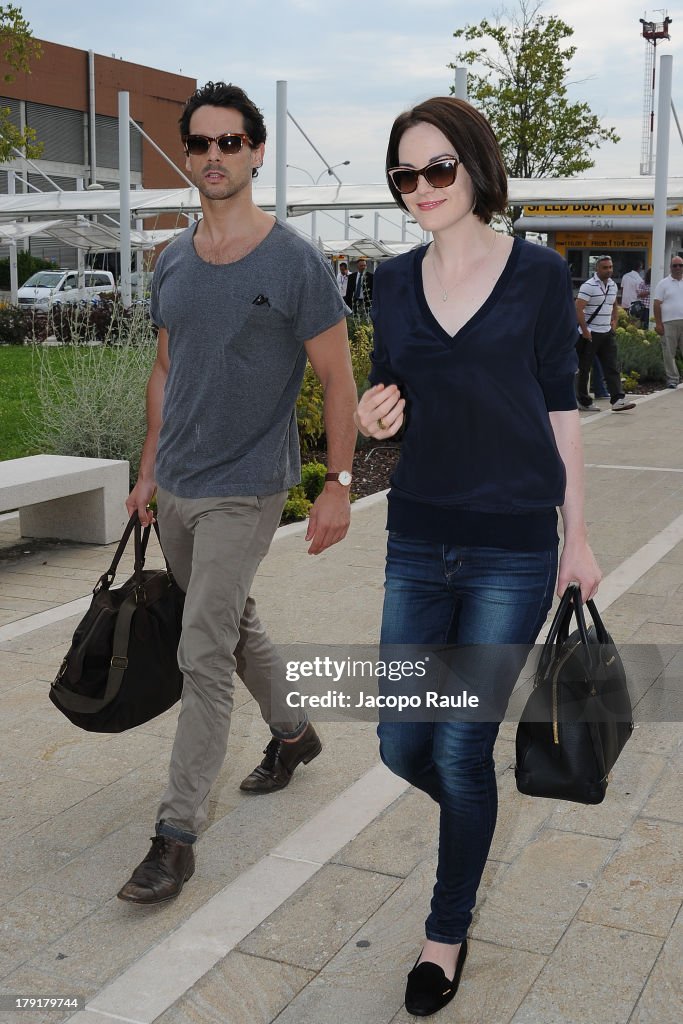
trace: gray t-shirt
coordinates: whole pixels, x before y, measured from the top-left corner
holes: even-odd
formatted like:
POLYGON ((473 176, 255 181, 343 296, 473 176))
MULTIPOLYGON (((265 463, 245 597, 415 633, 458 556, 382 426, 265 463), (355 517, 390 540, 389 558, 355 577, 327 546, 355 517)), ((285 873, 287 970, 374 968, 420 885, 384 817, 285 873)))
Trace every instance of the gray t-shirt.
POLYGON ((178 496, 189 498, 273 494, 291 487, 300 480, 300 460, 295 407, 306 363, 304 343, 344 319, 344 307, 332 270, 322 254, 290 229, 276 222, 268 235, 251 253, 235 263, 215 266, 200 259, 192 243, 196 224, 180 235, 159 257, 153 279, 150 313, 155 324, 168 330, 170 366, 164 394, 163 418, 156 463, 158 485, 178 496))

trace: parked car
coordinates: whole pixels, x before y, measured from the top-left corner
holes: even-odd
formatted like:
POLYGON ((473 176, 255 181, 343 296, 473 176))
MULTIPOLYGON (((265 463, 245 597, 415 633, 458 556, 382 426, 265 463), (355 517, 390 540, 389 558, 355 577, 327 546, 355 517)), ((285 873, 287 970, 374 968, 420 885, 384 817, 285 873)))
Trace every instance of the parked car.
POLYGON ((84 276, 84 287, 81 293, 78 287, 78 272, 73 270, 43 270, 32 275, 18 291, 18 302, 20 306, 31 308, 37 311, 46 312, 55 305, 62 303, 74 303, 84 299, 88 301, 97 301, 97 297, 103 293, 114 293, 116 289, 114 278, 111 272, 102 270, 86 270, 84 276))

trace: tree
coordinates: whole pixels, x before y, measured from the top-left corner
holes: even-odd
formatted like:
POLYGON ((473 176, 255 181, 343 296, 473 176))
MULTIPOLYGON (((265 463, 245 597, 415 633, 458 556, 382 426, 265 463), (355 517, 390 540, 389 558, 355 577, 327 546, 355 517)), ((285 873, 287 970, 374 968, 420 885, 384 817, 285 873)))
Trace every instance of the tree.
MULTIPOLYGON (((14 81, 14 72, 30 73, 30 63, 32 59, 39 59, 42 51, 39 43, 33 38, 29 24, 24 17, 20 8, 10 4, 0 6, 0 61, 5 68, 1 78, 6 82, 14 81)), ((30 158, 39 157, 43 146, 35 142, 35 132, 27 127, 23 132, 11 122, 9 108, 0 108, 0 163, 12 159, 14 155, 13 148, 21 150, 30 158)))
POLYGON ((471 100, 489 120, 500 144, 508 173, 512 177, 526 178, 572 176, 595 166, 591 154, 603 142, 617 143, 619 139, 613 128, 604 128, 586 103, 570 102, 567 96, 567 75, 577 47, 561 45, 573 35, 573 29, 557 16, 545 17, 539 13, 542 4, 519 0, 519 11, 513 13, 503 8, 496 14, 494 24, 485 19, 477 25, 468 25, 454 32, 454 37, 469 42, 483 40, 485 45, 458 53, 452 68, 462 65, 480 67, 483 72, 468 75, 468 91, 471 100))

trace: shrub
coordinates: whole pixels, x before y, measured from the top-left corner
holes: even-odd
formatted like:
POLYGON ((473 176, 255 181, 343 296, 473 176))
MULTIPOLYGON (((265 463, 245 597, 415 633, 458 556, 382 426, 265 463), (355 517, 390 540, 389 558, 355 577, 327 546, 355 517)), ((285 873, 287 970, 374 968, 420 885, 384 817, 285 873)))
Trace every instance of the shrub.
POLYGON ((78 322, 78 342, 59 350, 34 347, 33 369, 42 417, 33 424, 30 440, 39 450, 59 454, 100 458, 125 459, 129 461, 132 482, 136 479, 141 450, 146 431, 145 402, 146 385, 157 348, 150 341, 149 321, 144 311, 139 310, 121 321, 112 320, 107 336, 108 344, 97 344, 97 325, 85 319, 78 322))
POLYGON ((368 379, 371 367, 371 354, 373 346, 373 328, 370 322, 359 320, 349 321, 349 329, 350 351, 354 378, 359 398, 369 385, 368 379))
POLYGON ((636 373, 639 379, 646 381, 661 381, 665 380, 665 374, 660 340, 655 331, 645 331, 632 324, 624 325, 621 320, 616 332, 616 337, 622 374, 627 377, 633 377, 636 373))
POLYGON ((6 305, 2 304, 0 308, 0 344, 13 345, 23 345, 32 333, 32 319, 30 314, 18 306, 6 305))
POLYGON ((310 364, 307 363, 302 384, 296 404, 296 414, 300 441, 302 449, 307 450, 315 447, 324 434, 323 401, 323 392, 322 387, 310 364))
POLYGON ((303 465, 302 470, 302 478, 301 483, 306 497, 312 504, 323 490, 325 481, 324 479, 327 472, 327 467, 321 463, 317 462, 311 462, 303 465))
MULTIPOLYGON (((18 279, 20 286, 33 274, 40 270, 47 269, 55 269, 54 264, 47 260, 32 255, 26 251, 18 251, 17 256, 18 279)), ((0 290, 9 291, 11 287, 10 276, 10 262, 8 258, 0 259, 0 290)))
POLYGON ((302 485, 297 485, 290 489, 288 498, 284 506, 282 517, 282 521, 285 523, 295 522, 306 518, 309 514, 312 503, 307 497, 302 485))

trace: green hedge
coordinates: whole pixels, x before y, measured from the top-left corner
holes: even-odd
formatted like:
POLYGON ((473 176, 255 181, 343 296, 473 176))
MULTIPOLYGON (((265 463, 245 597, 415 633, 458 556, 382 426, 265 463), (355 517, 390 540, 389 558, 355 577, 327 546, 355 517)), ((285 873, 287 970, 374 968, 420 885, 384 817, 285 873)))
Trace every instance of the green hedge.
MULTIPOLYGON (((47 269, 55 269, 55 265, 49 261, 38 257, 33 256, 28 252, 20 250, 17 254, 18 280, 19 286, 23 285, 30 276, 40 270, 47 269)), ((11 287, 10 278, 10 260, 8 258, 0 260, 0 290, 9 291, 11 287)))
MULTIPOLYGON (((635 377, 643 382, 662 382, 666 381, 660 336, 653 330, 642 330, 622 310, 620 314, 616 337, 622 374, 626 377, 635 377)), ((679 355, 676 360, 683 374, 683 361, 679 355)))

